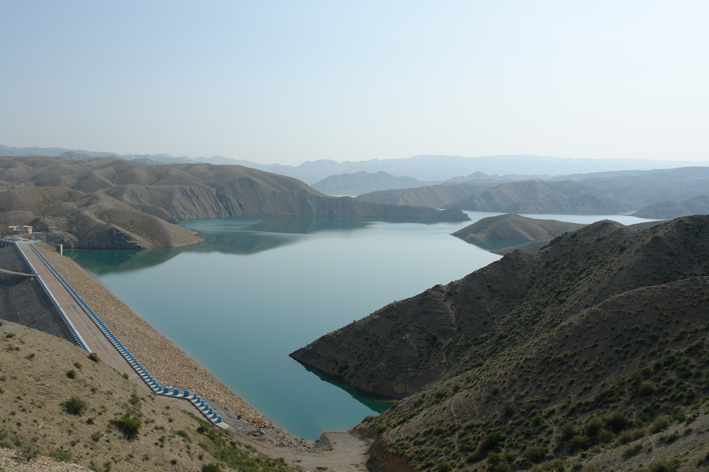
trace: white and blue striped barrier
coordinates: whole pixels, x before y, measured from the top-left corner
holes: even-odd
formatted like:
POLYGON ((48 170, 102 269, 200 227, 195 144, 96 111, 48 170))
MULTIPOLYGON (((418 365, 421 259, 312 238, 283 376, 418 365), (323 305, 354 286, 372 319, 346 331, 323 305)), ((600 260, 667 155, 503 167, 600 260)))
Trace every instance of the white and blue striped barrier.
MULTIPOLYGON (((185 399, 191 402, 209 421, 218 426, 223 427, 229 427, 223 421, 220 415, 215 411, 200 397, 195 393, 168 386, 163 386, 156 380, 152 376, 138 361, 88 306, 83 300, 63 278, 39 252, 31 243, 30 247, 60 281, 82 307, 89 317, 110 342, 154 393, 158 395, 185 399)), ((82 345, 84 349, 88 350, 86 346, 82 345)))

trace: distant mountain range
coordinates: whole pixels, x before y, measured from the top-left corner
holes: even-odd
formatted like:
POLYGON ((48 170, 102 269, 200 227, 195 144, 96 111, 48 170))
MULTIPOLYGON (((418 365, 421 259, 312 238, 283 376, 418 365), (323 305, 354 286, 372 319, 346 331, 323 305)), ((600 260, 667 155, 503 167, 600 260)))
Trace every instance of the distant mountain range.
POLYGON ((99 157, 110 157, 147 163, 188 163, 235 164, 297 178, 308 184, 313 184, 333 175, 351 174, 363 171, 371 173, 386 172, 397 177, 409 177, 425 182, 454 180, 458 182, 476 180, 474 176, 479 172, 491 176, 504 176, 504 180, 527 180, 534 178, 545 180, 564 175, 641 170, 662 169, 690 166, 709 166, 709 161, 700 162, 667 161, 624 159, 578 159, 531 155, 499 155, 475 157, 436 155, 422 155, 401 159, 393 159, 337 162, 333 160, 308 161, 296 166, 276 164, 263 164, 246 160, 232 159, 220 156, 191 158, 187 156, 175 157, 165 154, 144 155, 138 154, 119 155, 111 152, 96 152, 63 148, 11 147, 0 145, 0 156, 58 156, 69 153, 68 157, 75 159, 99 157), (512 169, 519 179, 509 174, 512 169))
POLYGON ((477 183, 448 184, 381 191, 360 195, 358 199, 371 202, 428 206, 436 208, 459 208, 463 210, 532 214, 536 213, 597 214, 613 214, 638 211, 638 217, 665 219, 694 214, 703 214, 709 210, 706 198, 700 196, 709 194, 709 167, 689 167, 685 168, 644 171, 596 173, 585 179, 578 175, 571 179, 544 181, 538 180, 500 183, 485 181, 477 183))

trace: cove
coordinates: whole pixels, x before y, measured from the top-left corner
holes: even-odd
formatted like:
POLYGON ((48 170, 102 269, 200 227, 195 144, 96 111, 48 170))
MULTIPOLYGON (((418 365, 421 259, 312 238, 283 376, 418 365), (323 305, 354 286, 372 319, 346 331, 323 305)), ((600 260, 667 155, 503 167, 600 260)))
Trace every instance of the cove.
MULTIPOLYGON (((398 221, 376 221, 348 218, 269 218, 194 219, 183 224, 205 240, 189 247, 140 251, 115 250, 75 251, 66 252, 139 315, 256 408, 292 434, 313 441, 324 431, 344 431, 368 416, 383 411, 391 404, 386 400, 365 395, 308 370, 288 357, 289 353, 322 336, 395 301, 407 298, 439 283, 446 284, 496 260, 500 257, 449 235, 471 222, 429 223, 398 221)), ((607 218, 629 224, 646 220, 623 216, 602 216, 532 215, 538 217, 586 223, 607 218)), ((473 221, 496 214, 468 212, 473 221)))

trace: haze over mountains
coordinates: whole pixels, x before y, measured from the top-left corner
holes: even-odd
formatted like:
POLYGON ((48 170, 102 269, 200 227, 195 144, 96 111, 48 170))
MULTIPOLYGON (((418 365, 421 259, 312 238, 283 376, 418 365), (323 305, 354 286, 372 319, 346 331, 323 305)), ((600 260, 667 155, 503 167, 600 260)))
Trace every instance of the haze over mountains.
POLYGON ((350 174, 362 171, 373 173, 383 171, 398 177, 410 177, 424 182, 443 181, 469 176, 478 172, 489 175, 508 176, 512 174, 533 178, 615 171, 649 170, 693 166, 709 166, 709 161, 699 162, 645 160, 639 159, 577 159, 530 155, 501 155, 474 157, 435 155, 422 155, 400 159, 337 162, 333 160, 307 161, 297 166, 274 164, 264 164, 242 159, 233 159, 220 156, 191 158, 186 156, 174 157, 166 154, 144 155, 132 154, 120 155, 110 152, 96 152, 63 148, 11 147, 0 145, 0 156, 58 156, 68 152, 72 158, 101 157, 110 157, 149 163, 205 163, 239 165, 297 178, 310 185, 333 175, 350 174))
POLYGON ((444 208, 458 207, 464 210, 516 213, 610 214, 639 211, 638 216, 661 219, 682 216, 703 208, 701 195, 709 195, 709 167, 688 167, 663 170, 637 171, 625 173, 591 174, 590 179, 577 175, 570 179, 561 178, 550 181, 527 181, 501 183, 487 182, 441 185, 374 192, 356 197, 364 201, 399 204, 410 204, 444 208), (684 204, 677 201, 696 197, 684 204))

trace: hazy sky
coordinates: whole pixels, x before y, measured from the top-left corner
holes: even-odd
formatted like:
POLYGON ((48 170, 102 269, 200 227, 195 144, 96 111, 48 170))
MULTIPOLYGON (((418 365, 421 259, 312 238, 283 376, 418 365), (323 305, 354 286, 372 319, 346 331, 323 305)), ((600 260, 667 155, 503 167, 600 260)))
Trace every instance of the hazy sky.
POLYGON ((364 1, 130 2, 0 0, 0 144, 15 146, 56 146, 99 151, 200 156, 217 155, 266 163, 296 164, 314 159, 359 160, 409 157, 418 154, 481 155, 522 153, 572 157, 708 160, 709 148, 709 2, 654 1, 364 1))

